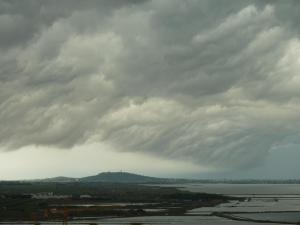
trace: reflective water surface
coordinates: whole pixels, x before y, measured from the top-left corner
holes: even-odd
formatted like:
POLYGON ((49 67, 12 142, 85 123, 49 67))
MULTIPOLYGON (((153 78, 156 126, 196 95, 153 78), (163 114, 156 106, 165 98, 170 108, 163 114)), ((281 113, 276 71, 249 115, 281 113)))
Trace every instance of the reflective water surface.
MULTIPOLYGON (((67 223, 70 225, 80 224, 115 225, 172 225, 209 225, 249 225, 254 224, 250 222, 238 221, 234 221, 226 219, 220 217, 210 216, 171 216, 173 217, 165 216, 158 216, 156 217, 144 217, 122 218, 109 219, 91 220, 82 221, 67 223)), ((63 224, 60 222, 56 223, 52 222, 50 223, 40 223, 46 225, 52 225, 63 224)), ((17 224, 15 223, 5 223, 5 225, 12 224, 17 224)), ((26 223, 28 225, 31 223, 26 223)))

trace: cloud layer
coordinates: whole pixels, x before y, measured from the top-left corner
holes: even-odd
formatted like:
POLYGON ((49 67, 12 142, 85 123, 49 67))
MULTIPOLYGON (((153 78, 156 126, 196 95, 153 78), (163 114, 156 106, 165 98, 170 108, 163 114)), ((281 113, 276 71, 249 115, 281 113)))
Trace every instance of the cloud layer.
POLYGON ((297 10, 298 1, 247 1, 233 0, 221 2, 212 0, 132 1, 128 0, 96 1, 9 1, 1 0, 0 5, 0 143, 3 149, 15 149, 31 145, 52 146, 60 148, 69 148, 89 142, 105 143, 118 151, 142 152, 165 158, 186 160, 206 166, 223 168, 251 167, 260 163, 272 148, 278 148, 292 143, 296 145, 300 129, 300 45, 298 23, 300 19, 297 10))

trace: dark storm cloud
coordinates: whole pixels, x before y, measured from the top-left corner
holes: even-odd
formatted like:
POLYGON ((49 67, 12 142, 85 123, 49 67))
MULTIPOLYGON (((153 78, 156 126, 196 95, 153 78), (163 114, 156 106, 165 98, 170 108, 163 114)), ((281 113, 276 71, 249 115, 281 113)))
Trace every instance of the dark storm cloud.
MULTIPOLYGON (((112 11, 116 10, 125 6, 128 7, 135 4, 140 4, 144 2, 144 0, 136 1, 138 0, 114 0, 110 1, 100 0, 101 1, 93 0, 84 1, 76 0, 66 0, 62 1, 56 0, 51 1, 35 0, 26 0, 26 1, 10 0, 6 1, 4 0, 0 2, 0 31, 1 29, 0 43, 1 47, 12 46, 18 44, 26 44, 27 41, 34 37, 39 30, 48 27, 57 20, 70 17, 73 14, 77 12, 85 12, 91 10, 98 11, 99 19, 112 13, 112 11)), ((79 27, 80 25, 81 21, 77 21, 79 27)), ((92 22, 93 23, 101 21, 97 20, 92 22)), ((86 20, 84 17, 80 19, 86 20)), ((86 18, 89 19, 96 19, 94 18, 86 18)))
POLYGON ((214 1, 208 0, 136 1, 0 1, 0 46, 2 53, 0 57, 0 142, 4 149, 14 149, 29 145, 41 145, 67 148, 88 142, 105 142, 118 150, 143 152, 168 158, 183 159, 206 165, 224 168, 253 166, 261 161, 271 149, 280 147, 299 134, 299 109, 300 85, 299 70, 300 44, 297 25, 298 17, 298 1, 214 1))

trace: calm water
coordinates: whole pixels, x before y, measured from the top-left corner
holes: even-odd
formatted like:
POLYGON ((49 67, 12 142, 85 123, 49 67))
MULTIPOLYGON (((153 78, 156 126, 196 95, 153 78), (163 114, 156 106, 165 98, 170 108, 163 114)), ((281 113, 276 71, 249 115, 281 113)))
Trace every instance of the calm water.
POLYGON ((181 189, 196 192, 215 193, 229 195, 294 195, 300 195, 300 184, 176 184, 170 185, 160 185, 163 186, 171 186, 178 187, 181 189))
POLYGON ((249 197, 248 201, 233 201, 213 207, 204 207, 191 210, 186 214, 191 215, 209 215, 213 212, 224 213, 238 213, 237 216, 242 216, 249 219, 263 220, 287 222, 300 222, 300 184, 185 184, 183 185, 171 185, 174 186, 179 186, 181 190, 186 190, 196 192, 215 193, 243 197, 249 197))
MULTIPOLYGON (((249 225, 253 224, 252 222, 234 221, 218 217, 210 216, 211 217, 203 216, 174 216, 171 217, 167 216, 158 216, 156 217, 141 217, 125 218, 109 219, 94 221, 85 221, 69 223, 69 225, 95 223, 99 225, 128 225, 132 224, 155 225, 212 225, 249 225)), ((41 223, 44 225, 57 225, 62 223, 41 223)), ((11 224, 13 223, 5 223, 5 225, 11 224)), ((258 224, 257 222, 253 225, 258 224)), ((13 224, 16 225, 16 223, 13 224)), ((26 224, 29 225, 29 223, 26 224)))
POLYGON ((235 214, 235 216, 242 218, 258 220, 278 221, 287 222, 293 222, 295 223, 300 221, 300 213, 298 212, 278 212, 276 213, 270 212, 266 213, 247 213, 235 214))

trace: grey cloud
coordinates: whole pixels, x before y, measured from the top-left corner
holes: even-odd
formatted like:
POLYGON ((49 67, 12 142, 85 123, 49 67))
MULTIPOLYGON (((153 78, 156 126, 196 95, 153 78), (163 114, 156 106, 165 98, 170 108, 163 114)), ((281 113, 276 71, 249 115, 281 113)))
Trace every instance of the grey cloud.
POLYGON ((197 1, 83 1, 1 1, 0 26, 0 45, 4 50, 0 57, 0 143, 3 148, 15 149, 26 145, 41 145, 68 148, 88 142, 104 142, 120 151, 136 151, 168 158, 183 159, 208 166, 225 168, 250 167, 261 163, 271 149, 282 144, 299 133, 299 70, 300 42, 294 28, 297 18, 296 13, 287 16, 287 8, 296 8, 297 2, 257 1, 197 1))

